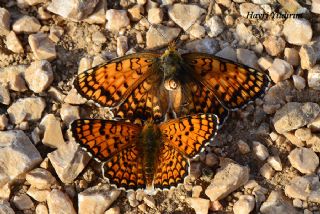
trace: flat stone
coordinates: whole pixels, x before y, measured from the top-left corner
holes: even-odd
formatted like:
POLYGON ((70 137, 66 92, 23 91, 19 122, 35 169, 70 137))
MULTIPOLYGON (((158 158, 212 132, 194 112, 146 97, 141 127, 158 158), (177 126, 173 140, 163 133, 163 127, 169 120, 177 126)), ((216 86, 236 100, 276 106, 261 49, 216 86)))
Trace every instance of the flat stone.
POLYGON ((26 179, 30 184, 38 189, 50 189, 51 185, 53 185, 56 181, 55 177, 53 177, 51 173, 45 169, 40 168, 36 168, 26 174, 26 179))
POLYGON ((281 160, 279 156, 270 156, 267 160, 267 161, 274 170, 278 171, 282 171, 283 167, 282 169, 282 165, 281 160))
POLYGON ((283 33, 287 41, 291 44, 297 45, 301 45, 308 44, 311 40, 313 32, 312 31, 311 25, 308 20, 304 19, 294 19, 288 18, 284 23, 283 33))
POLYGON ((40 124, 40 126, 44 131, 43 140, 42 138, 42 143, 48 146, 53 148, 57 148, 65 146, 65 142, 63 138, 63 134, 62 134, 60 121, 52 114, 47 114, 42 120, 40 124))
POLYGON ((71 141, 64 146, 60 146, 57 150, 48 154, 48 157, 50 161, 58 176, 63 183, 71 183, 81 172, 82 171, 89 161, 89 156, 83 151, 82 151, 76 143, 72 141, 71 141))
POLYGON ((290 152, 288 158, 292 166, 298 170, 302 173, 307 174, 314 173, 319 164, 319 159, 315 152, 312 150, 308 148, 297 148, 290 152))
POLYGON ((320 65, 317 65, 312 68, 313 69, 308 70, 308 77, 307 75, 308 85, 309 87, 316 90, 320 90, 320 65))
POLYGON ((99 1, 100 0, 85 1, 77 0, 73 0, 66 4, 66 2, 62 0, 52 0, 50 4, 48 5, 47 10, 55 14, 57 14, 65 18, 69 19, 73 21, 78 21, 82 20, 86 18, 91 14, 92 14, 99 1))
POLYGON ((290 78, 293 73, 293 67, 287 62, 279 58, 276 58, 271 66, 268 70, 269 70, 269 74, 272 80, 276 83, 290 78))
POLYGON ((304 69, 309 69, 314 66, 317 60, 317 56, 315 52, 315 51, 311 45, 303 45, 300 49, 299 54, 301 61, 301 68, 304 69))
POLYGON ((20 210, 26 210, 34 208, 34 205, 32 201, 28 195, 24 194, 20 195, 22 196, 14 196, 13 198, 13 202, 15 206, 16 207, 20 210))
POLYGON ((65 213, 72 214, 76 214, 76 212, 73 206, 72 202, 68 196, 69 195, 67 195, 61 191, 56 189, 53 189, 50 193, 47 198, 47 202, 50 214, 60 214, 65 213))
POLYGON ((0 129, 1 131, 7 128, 8 123, 8 119, 5 114, 0 114, 0 129))
POLYGON ((151 24, 159 24, 163 21, 164 15, 163 10, 160 8, 151 8, 148 12, 148 19, 151 24))
POLYGON ((67 104, 63 104, 60 110, 60 116, 63 121, 64 122, 66 126, 70 126, 68 125, 73 121, 77 119, 80 119, 80 113, 79 108, 78 106, 74 106, 67 104))
POLYGON ((241 16, 248 18, 247 17, 251 18, 247 15, 250 14, 263 14, 263 12, 262 8, 258 5, 250 3, 242 3, 239 8, 241 16))
POLYGON ((35 200, 39 202, 46 202, 47 198, 50 193, 51 190, 49 189, 37 189, 36 187, 32 186, 30 186, 30 187, 27 191, 26 193, 35 200))
POLYGON ((290 202, 285 198, 281 192, 277 191, 272 191, 269 196, 267 200, 267 201, 264 202, 260 208, 260 212, 263 214, 278 214, 287 213, 298 214, 299 212, 293 207, 291 202, 290 202))
POLYGON ((226 59, 228 59, 235 62, 237 61, 237 54, 235 50, 229 46, 227 46, 220 51, 215 54, 216 56, 226 59))
POLYGON ((26 69, 25 74, 25 79, 30 89, 35 92, 38 93, 45 91, 51 84, 53 81, 53 73, 51 65, 47 60, 39 60, 41 61, 36 61, 32 62, 30 66, 26 69))
POLYGON ((234 206, 233 204, 233 210, 234 214, 248 214, 254 209, 255 203, 255 198, 251 195, 241 195, 239 198, 239 200, 235 202, 234 206))
POLYGON ((37 34, 32 34, 28 37, 28 41, 32 51, 36 59, 41 60, 46 60, 51 61, 55 59, 57 55, 56 56, 56 51, 54 42, 49 39, 47 34, 41 33, 35 33, 37 34))
POLYGON ((10 14, 8 10, 4 8, 0 8, 0 35, 4 36, 8 34, 10 31, 10 14))
POLYGON ((39 22, 35 17, 31 16, 23 15, 25 16, 23 16, 14 22, 12 28, 15 33, 34 33, 39 32, 40 28, 41 28, 41 24, 39 22))
POLYGON ((280 37, 272 36, 268 36, 263 43, 264 46, 268 54, 272 56, 276 56, 280 54, 284 51, 286 43, 285 44, 285 40, 280 37))
POLYGON ((201 15, 206 13, 206 11, 197 5, 191 5, 183 4, 177 3, 179 4, 174 4, 173 6, 169 6, 168 13, 170 18, 185 31, 194 23, 198 20, 201 15))
POLYGON ((4 85, 0 83, 0 103, 4 104, 5 105, 9 105, 11 101, 10 94, 7 86, 4 85))
POLYGON ((118 37, 117 38, 117 53, 118 57, 124 56, 125 54, 128 50, 128 38, 125 36, 120 36, 118 37))
POLYGON ((191 52, 199 52, 211 54, 215 54, 219 49, 219 43, 217 40, 208 38, 204 38, 206 39, 196 40, 194 40, 185 44, 185 48, 191 52))
POLYGON ((21 98, 16 101, 9 107, 7 111, 9 115, 11 123, 18 124, 24 121, 35 121, 40 119, 43 111, 46 105, 46 104, 43 98, 35 97, 31 97, 33 98, 21 98))
POLYGON ((297 176, 290 180, 290 183, 285 186, 285 194, 289 197, 303 200, 304 201, 319 203, 320 201, 320 185, 319 178, 317 175, 311 174, 312 175, 298 176, 297 176))
POLYGON ((6 42, 5 42, 8 49, 15 53, 24 53, 24 50, 22 45, 20 41, 16 35, 14 31, 9 31, 11 32, 7 34, 6 38, 6 42))
POLYGON ((151 26, 147 32, 146 35, 146 40, 147 48, 154 48, 163 46, 174 40, 179 34, 181 30, 180 28, 166 27, 168 26, 160 25, 156 25, 155 27, 151 26), (163 34, 165 37, 165 38, 162 36, 163 34), (158 33, 160 32, 161 34, 158 33), (156 26, 156 30, 155 28, 156 26))
POLYGON ((306 86, 306 81, 303 77, 296 75, 292 75, 292 77, 295 88, 299 90, 303 90, 306 86))
POLYGON ((211 37, 216 37, 221 33, 222 33, 224 29, 224 25, 222 21, 219 17, 220 16, 213 16, 205 22, 205 26, 209 28, 210 30, 208 34, 211 37))
POLYGON ((127 11, 125 10, 121 10, 109 9, 111 10, 107 10, 106 15, 107 22, 106 27, 109 31, 116 32, 117 32, 122 28, 126 28, 129 24, 130 26, 130 21, 127 15, 127 11))
POLYGON ((79 214, 94 213, 102 213, 109 208, 112 204, 119 196, 121 192, 120 190, 113 190, 107 185, 103 185, 101 186, 96 186, 89 188, 84 191, 79 193, 78 196, 78 200, 79 214))
POLYGON ((252 68, 257 68, 257 63, 258 59, 256 55, 253 51, 247 49, 239 48, 238 48, 236 52, 237 54, 237 58, 239 62, 252 68))
POLYGON ((205 191, 205 194, 209 197, 211 201, 220 200, 224 198, 230 193, 234 191, 245 184, 249 179, 249 168, 233 163, 229 163, 222 167, 218 170, 210 184, 205 191))
POLYGON ((38 151, 24 132, 19 130, 13 131, 0 131, 0 162, 2 163, 0 167, 0 187, 7 183, 13 181, 17 178, 22 174, 27 172, 33 168, 40 163, 42 159, 38 151))
POLYGON ((279 134, 282 134, 289 131, 297 129, 305 125, 306 125, 315 119, 318 115, 320 111, 320 108, 318 104, 314 103, 303 103, 292 102, 288 103, 279 110, 276 113, 273 120, 274 126, 276 130, 279 134))
POLYGON ((286 61, 293 66, 298 66, 300 64, 300 60, 299 51, 298 51, 294 48, 285 48, 284 51, 284 60, 286 61))
POLYGON ((196 214, 207 214, 209 210, 210 202, 210 200, 201 198, 187 198, 187 201, 190 206, 194 209, 196 214))

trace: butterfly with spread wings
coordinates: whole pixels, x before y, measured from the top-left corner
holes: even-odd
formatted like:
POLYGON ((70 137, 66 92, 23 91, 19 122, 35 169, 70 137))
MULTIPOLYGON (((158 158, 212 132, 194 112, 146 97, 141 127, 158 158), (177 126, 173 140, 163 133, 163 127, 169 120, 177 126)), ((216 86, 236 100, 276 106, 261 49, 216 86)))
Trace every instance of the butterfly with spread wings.
POLYGON ((98 161, 103 162, 103 175, 113 184, 120 188, 136 190, 141 189, 154 190, 155 188, 162 189, 168 189, 172 186, 176 186, 184 181, 184 177, 188 175, 189 163, 189 159, 198 154, 205 145, 211 141, 216 134, 219 122, 217 116, 210 114, 199 114, 170 120, 159 125, 152 123, 147 123, 143 126, 122 121, 91 119, 83 119, 75 120, 71 125, 71 130, 76 142, 98 161))
POLYGON ((141 123, 151 117, 156 122, 162 121, 168 112, 172 112, 178 117, 190 114, 199 113, 211 113, 216 114, 222 123, 228 115, 228 110, 235 110, 244 106, 251 101, 265 93, 265 91, 270 81, 268 75, 253 68, 208 54, 202 53, 194 53, 180 54, 177 52, 174 44, 170 44, 168 48, 163 54, 149 53, 137 53, 114 59, 106 63, 85 71, 77 76, 74 83, 75 87, 81 95, 98 103, 102 106, 109 107, 115 110, 115 114, 119 117, 127 119, 135 123, 141 123))

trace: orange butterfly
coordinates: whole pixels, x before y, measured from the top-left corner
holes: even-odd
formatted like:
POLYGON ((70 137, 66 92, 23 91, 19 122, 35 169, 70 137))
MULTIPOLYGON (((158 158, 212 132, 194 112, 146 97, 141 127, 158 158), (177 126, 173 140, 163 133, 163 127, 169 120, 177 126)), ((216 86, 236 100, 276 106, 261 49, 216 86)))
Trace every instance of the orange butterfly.
POLYGON ((188 173, 189 165, 189 159, 195 157, 206 144, 210 142, 217 132, 218 119, 215 115, 209 114, 199 114, 171 120, 158 125, 148 123, 143 126, 122 121, 91 119, 81 119, 74 121, 71 125, 71 129, 73 136, 80 145, 83 148, 98 161, 105 162, 103 166, 103 174, 112 183, 121 188, 137 190, 141 188, 151 190, 155 188, 164 189, 169 188, 183 182, 184 178, 188 173))
POLYGON ((93 100, 101 105, 115 109, 115 114, 119 117, 127 119, 135 123, 141 123, 149 118, 157 122, 162 121, 167 112, 173 112, 177 117, 197 113, 212 113, 217 115, 223 123, 228 114, 228 110, 235 110, 244 106, 248 103, 264 93, 270 81, 268 75, 252 68, 224 59, 209 54, 201 53, 189 53, 180 55, 177 51, 174 44, 170 44, 169 47, 162 55, 154 53, 137 53, 118 58, 88 70, 82 73, 77 76, 74 83, 75 87, 82 96, 93 100))

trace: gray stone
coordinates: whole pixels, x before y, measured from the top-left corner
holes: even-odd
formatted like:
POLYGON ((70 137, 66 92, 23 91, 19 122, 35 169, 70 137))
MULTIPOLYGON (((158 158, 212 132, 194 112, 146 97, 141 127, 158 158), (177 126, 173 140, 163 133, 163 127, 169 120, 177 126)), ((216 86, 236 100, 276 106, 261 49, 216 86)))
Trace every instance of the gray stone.
POLYGON ((38 34, 33 34, 28 37, 28 41, 32 51, 36 59, 40 60, 44 59, 45 60, 51 61, 55 59, 57 55, 56 56, 56 51, 54 42, 49 39, 47 34, 41 33, 36 33, 38 34))
POLYGON ((269 70, 269 74, 274 83, 288 79, 292 76, 293 72, 293 67, 287 62, 279 58, 276 58, 271 66, 268 70, 269 70))
POLYGON ((30 66, 26 69, 25 74, 25 79, 30 89, 35 92, 38 93, 45 91, 51 84, 53 80, 53 73, 51 65, 47 60, 39 60, 41 61, 36 61, 32 62, 30 66))
POLYGON ((195 23, 191 28, 189 31, 191 38, 199 38, 197 39, 204 37, 206 33, 206 32, 205 28, 201 25, 197 23, 195 23))
POLYGON ((272 191, 269 196, 267 200, 267 201, 264 202, 260 208, 260 212, 263 214, 281 214, 285 213, 296 214, 300 213, 292 206, 292 202, 289 202, 288 199, 285 198, 281 192, 277 191, 272 191))
POLYGON ((117 32, 122 28, 126 28, 129 24, 130 26, 130 21, 127 15, 127 14, 126 10, 119 10, 111 9, 106 12, 106 18, 108 22, 107 21, 106 27, 109 31, 116 32, 117 32))
POLYGON ((69 195, 67 195, 61 191, 56 189, 53 189, 50 193, 47 198, 47 202, 50 214, 76 214, 76 212, 73 206, 72 202, 68 196, 69 195))
POLYGON ((0 214, 15 214, 14 210, 11 208, 9 202, 8 204, 4 203, 0 203, 0 214))
POLYGON ((90 24, 105 24, 106 20, 105 16, 107 7, 107 1, 103 0, 99 0, 99 2, 92 13, 88 16, 89 17, 82 20, 90 24))
POLYGON ((235 50, 229 46, 226 46, 226 47, 222 49, 222 50, 217 53, 216 52, 216 56, 223 58, 228 59, 235 62, 237 61, 237 54, 235 50))
POLYGON ((212 17, 206 21, 205 26, 209 28, 210 30, 208 34, 211 37, 216 37, 221 33, 222 33, 224 29, 224 25, 221 19, 217 16, 214 16, 212 17))
POLYGON ((160 47, 167 44, 175 39, 179 34, 181 29, 177 28, 169 27, 161 25, 156 25, 156 30, 152 25, 147 32, 146 36, 146 40, 147 48, 151 48, 160 47), (161 34, 158 33, 160 32, 161 34))
POLYGON ((309 43, 311 40, 313 32, 312 31, 311 25, 308 20, 304 19, 296 19, 288 18, 284 23, 283 33, 286 39, 290 44, 299 45, 303 45, 309 43))
POLYGON ((296 66, 300 64, 300 58, 299 53, 296 49, 292 48, 285 48, 284 53, 284 60, 288 62, 290 64, 294 66, 296 66))
POLYGON ((35 33, 39 31, 41 27, 41 25, 38 20, 34 17, 25 15, 26 16, 23 16, 14 22, 13 26, 12 27, 13 31, 17 33, 35 33))
POLYGON ((120 36, 118 37, 117 38, 117 53, 118 57, 124 56, 125 54, 128 50, 128 38, 125 36, 120 36))
POLYGON ((78 106, 74 106, 67 104, 63 104, 60 111, 60 116, 63 121, 67 127, 70 123, 75 120, 80 118, 80 113, 79 108, 78 106))
POLYGON ((307 174, 314 173, 319 164, 319 159, 315 152, 308 148, 297 148, 290 152, 288 158, 292 166, 298 170, 302 173, 307 174))
POLYGON ((191 52, 199 52, 211 54, 215 54, 219 49, 219 43, 217 40, 208 38, 204 38, 206 39, 196 40, 194 40, 190 42, 186 43, 185 48, 189 50, 191 52))
POLYGON ((251 31, 247 26, 242 23, 240 23, 236 26, 236 30, 235 34, 238 39, 241 43, 248 44, 254 43, 256 40, 256 39, 253 35, 251 31))
POLYGON ((28 195, 24 194, 20 195, 22 196, 14 196, 13 198, 13 202, 15 206, 16 207, 20 210, 26 210, 34 208, 34 206, 33 202, 28 195))
POLYGON ((243 64, 253 68, 257 68, 257 63, 258 59, 256 55, 253 51, 246 49, 240 48, 236 50, 237 56, 237 58, 239 62, 243 64))
POLYGON ((292 77, 295 88, 299 90, 303 90, 306 86, 306 81, 303 77, 296 75, 292 75, 292 77))

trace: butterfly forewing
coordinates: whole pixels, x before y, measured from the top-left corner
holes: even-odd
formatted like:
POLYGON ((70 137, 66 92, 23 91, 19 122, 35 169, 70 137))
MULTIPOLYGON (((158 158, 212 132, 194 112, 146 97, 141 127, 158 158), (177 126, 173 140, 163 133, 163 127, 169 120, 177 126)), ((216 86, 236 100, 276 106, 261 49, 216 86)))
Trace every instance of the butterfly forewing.
POLYGON ((235 109, 240 108, 261 95, 264 94, 267 87, 270 81, 267 75, 255 69, 249 67, 207 54, 201 53, 182 54, 183 60, 190 66, 196 79, 204 84, 207 88, 211 90, 219 101, 223 103, 223 105, 230 109, 235 109))

